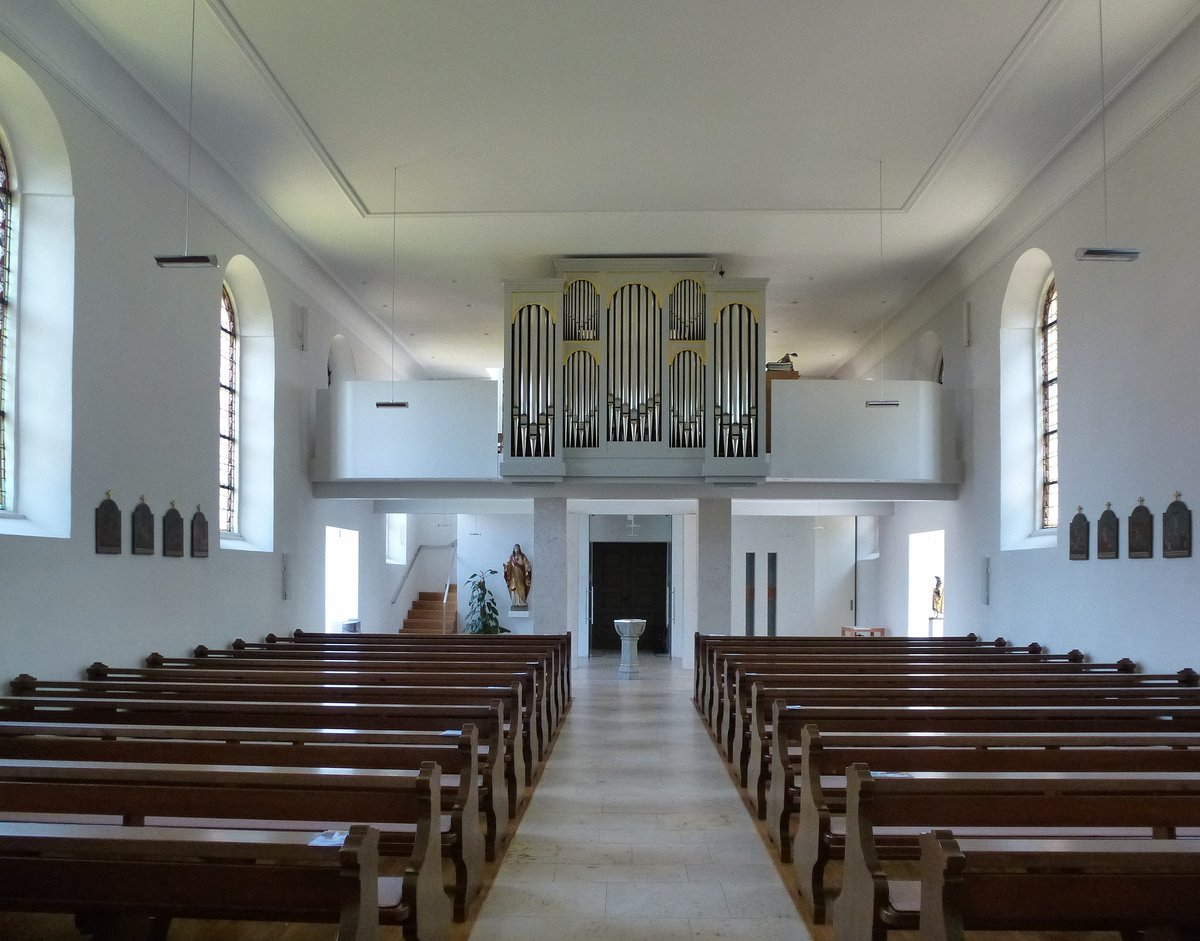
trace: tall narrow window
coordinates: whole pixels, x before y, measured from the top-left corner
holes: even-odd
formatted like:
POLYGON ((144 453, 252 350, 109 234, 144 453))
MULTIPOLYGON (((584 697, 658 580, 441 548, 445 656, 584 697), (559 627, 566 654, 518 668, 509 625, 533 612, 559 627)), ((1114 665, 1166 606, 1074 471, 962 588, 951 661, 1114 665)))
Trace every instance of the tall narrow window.
POLYGON ((1047 285, 1042 299, 1040 323, 1041 439, 1041 525, 1043 529, 1052 529, 1058 526, 1059 482, 1058 366, 1058 301, 1056 283, 1052 278, 1047 285))
POLYGON ((11 365, 10 361, 9 338, 11 326, 9 285, 12 193, 7 157, 0 146, 0 510, 10 509, 10 434, 9 421, 10 405, 9 396, 11 365))
POLYGON ((219 422, 219 504, 220 531, 230 533, 237 532, 238 434, 238 418, 239 340, 235 305, 228 288, 222 286, 220 312, 219 422))

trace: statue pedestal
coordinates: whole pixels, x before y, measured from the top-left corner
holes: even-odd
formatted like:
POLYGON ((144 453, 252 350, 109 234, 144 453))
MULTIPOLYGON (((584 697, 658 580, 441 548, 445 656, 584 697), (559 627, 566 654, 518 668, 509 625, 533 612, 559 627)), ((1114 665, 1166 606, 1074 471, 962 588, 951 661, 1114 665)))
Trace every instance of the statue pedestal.
POLYGON ((646 628, 646 619, 618 619, 614 621, 614 626, 621 639, 621 657, 618 669, 618 676, 625 679, 637 678, 640 674, 637 646, 638 640, 646 628))

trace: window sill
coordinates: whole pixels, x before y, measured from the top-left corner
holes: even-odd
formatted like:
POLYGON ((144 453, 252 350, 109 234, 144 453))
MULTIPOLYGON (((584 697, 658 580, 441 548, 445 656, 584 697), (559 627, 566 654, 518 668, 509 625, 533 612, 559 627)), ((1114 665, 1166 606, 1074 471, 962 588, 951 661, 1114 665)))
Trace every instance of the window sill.
POLYGON ((1032 533, 1003 547, 1003 551, 1012 551, 1046 549, 1055 548, 1058 544, 1058 529, 1044 530, 1032 533))
POLYGON ((220 534, 219 545, 222 550, 249 552, 267 552, 271 551, 255 544, 247 540, 241 535, 237 533, 226 533, 224 532, 220 534))

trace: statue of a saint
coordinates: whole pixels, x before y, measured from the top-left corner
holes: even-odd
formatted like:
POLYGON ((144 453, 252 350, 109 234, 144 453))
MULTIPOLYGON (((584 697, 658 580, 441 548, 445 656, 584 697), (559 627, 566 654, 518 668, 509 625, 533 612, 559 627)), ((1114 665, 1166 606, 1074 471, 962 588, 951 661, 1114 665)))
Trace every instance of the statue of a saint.
POLYGON ((515 544, 510 556, 503 566, 503 574, 510 596, 511 608, 526 608, 528 603, 528 595, 531 588, 532 576, 532 566, 531 562, 521 549, 520 544, 515 544))
POLYGON ((935 585, 932 594, 932 608, 934 617, 942 617, 943 613, 944 601, 942 583, 942 577, 935 576, 935 585))

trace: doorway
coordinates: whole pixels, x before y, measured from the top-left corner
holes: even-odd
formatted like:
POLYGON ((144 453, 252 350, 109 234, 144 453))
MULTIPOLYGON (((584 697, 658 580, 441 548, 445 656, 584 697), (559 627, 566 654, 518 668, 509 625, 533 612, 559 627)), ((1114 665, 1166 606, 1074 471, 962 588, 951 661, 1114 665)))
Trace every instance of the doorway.
POLYGON ((670 654, 670 634, 667 620, 670 544, 654 542, 598 542, 591 545, 591 574, 592 608, 589 653, 620 650, 620 640, 613 626, 613 620, 624 618, 646 619, 647 626, 638 644, 639 652, 670 654))
POLYGON ((344 624, 355 624, 359 617, 359 587, 358 576, 359 554, 359 535, 358 531, 327 526, 325 542, 325 633, 341 633, 344 624))
POLYGON ((939 530, 909 535, 909 575, 908 636, 925 637, 943 635, 942 603, 944 596, 944 561, 945 531, 939 530), (935 611, 934 600, 935 586, 938 593, 938 605, 935 611))

